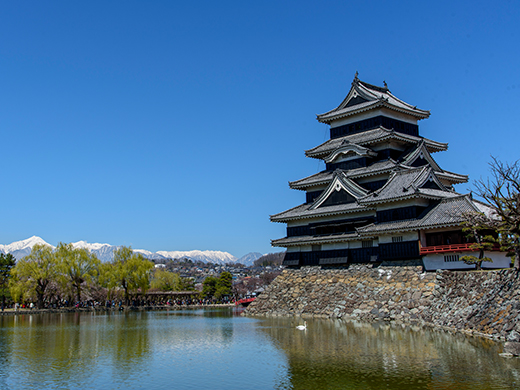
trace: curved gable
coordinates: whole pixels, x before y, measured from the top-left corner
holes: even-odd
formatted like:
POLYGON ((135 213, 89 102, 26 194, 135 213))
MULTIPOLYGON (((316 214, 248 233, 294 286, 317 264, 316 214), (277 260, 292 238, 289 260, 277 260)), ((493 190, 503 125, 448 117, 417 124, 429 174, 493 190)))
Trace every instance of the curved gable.
POLYGON ((351 158, 368 157, 373 157, 377 156, 377 153, 368 148, 351 143, 346 140, 341 144, 341 146, 336 149, 324 160, 327 164, 338 160, 345 157, 351 159, 351 158))
POLYGON ((310 209, 315 209, 328 206, 342 204, 347 204, 357 202, 357 199, 368 194, 368 191, 361 187, 352 180, 347 178, 340 170, 334 172, 334 178, 326 189, 315 201, 310 209))
POLYGON ((431 167, 424 167, 420 174, 414 181, 411 186, 417 189, 425 188, 430 189, 435 189, 443 191, 450 191, 440 180, 435 173, 434 169, 431 167))
POLYGON ((407 156, 405 158, 402 163, 405 165, 412 167, 422 167, 427 165, 431 167, 438 172, 443 172, 439 165, 435 162, 427 148, 425 144, 424 140, 422 140, 414 151, 413 151, 407 156))

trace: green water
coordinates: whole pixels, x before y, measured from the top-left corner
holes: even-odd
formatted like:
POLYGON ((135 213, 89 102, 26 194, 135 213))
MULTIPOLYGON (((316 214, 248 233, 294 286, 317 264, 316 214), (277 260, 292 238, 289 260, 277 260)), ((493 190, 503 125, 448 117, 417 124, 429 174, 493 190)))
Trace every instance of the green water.
POLYGON ((395 327, 383 324, 366 324, 327 320, 308 320, 308 328, 304 332, 295 328, 302 320, 291 318, 247 318, 230 309, 96 314, 86 313, 25 315, 0 317, 0 389, 301 389, 504 389, 520 387, 520 359, 499 358, 502 346, 487 340, 421 329, 395 327))

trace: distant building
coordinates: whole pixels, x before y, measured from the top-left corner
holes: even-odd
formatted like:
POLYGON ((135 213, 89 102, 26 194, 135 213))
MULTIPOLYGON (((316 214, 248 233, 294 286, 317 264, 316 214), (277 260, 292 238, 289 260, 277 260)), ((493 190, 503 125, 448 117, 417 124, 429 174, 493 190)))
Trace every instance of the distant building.
MULTIPOLYGON (((287 237, 271 241, 273 246, 288 248, 283 263, 287 266, 328 265, 345 265, 351 263, 389 262, 402 260, 421 259, 427 270, 474 268, 458 259, 465 254, 474 254, 461 228, 464 213, 471 211, 490 212, 490 208, 466 195, 455 192, 452 185, 467 182, 468 176, 443 170, 433 159, 432 154, 447 149, 449 145, 419 136, 418 121, 429 117, 430 112, 404 102, 393 95, 386 86, 378 87, 359 80, 356 73, 349 93, 337 108, 317 116, 318 121, 330 125, 330 139, 304 153, 308 157, 323 160, 326 167, 324 171, 289 183, 290 188, 305 191, 306 197, 305 203, 270 217, 271 221, 287 223, 287 237)), ((510 260, 502 251, 485 252, 494 262, 483 262, 483 267, 500 268, 510 267, 510 260)))

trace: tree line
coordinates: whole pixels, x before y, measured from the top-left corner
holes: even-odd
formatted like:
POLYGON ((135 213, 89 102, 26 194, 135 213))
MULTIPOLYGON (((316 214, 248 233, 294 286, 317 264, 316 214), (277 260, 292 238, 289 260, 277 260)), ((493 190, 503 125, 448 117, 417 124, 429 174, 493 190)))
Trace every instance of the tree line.
POLYGON ((284 252, 280 252, 270 253, 266 254, 255 260, 253 264, 256 266, 278 266, 282 265, 285 255, 285 250, 284 252))
MULTIPOLYGON (((154 263, 127 247, 123 246, 114 251, 114 256, 112 262, 102 263, 95 254, 84 248, 74 248, 72 244, 61 243, 54 249, 50 246, 38 244, 33 247, 30 254, 18 261, 10 254, 0 254, 0 295, 3 309, 7 303, 33 302, 37 308, 43 308, 53 304, 66 302, 70 305, 84 301, 98 301, 119 299, 128 304, 133 295, 144 294, 150 289, 158 291, 195 291, 193 279, 182 277, 177 273, 162 269, 155 269, 154 263)), ((204 285, 216 287, 214 288, 205 287, 202 297, 211 298, 215 296, 219 298, 231 292, 231 273, 224 273, 218 278, 212 277, 204 285)))

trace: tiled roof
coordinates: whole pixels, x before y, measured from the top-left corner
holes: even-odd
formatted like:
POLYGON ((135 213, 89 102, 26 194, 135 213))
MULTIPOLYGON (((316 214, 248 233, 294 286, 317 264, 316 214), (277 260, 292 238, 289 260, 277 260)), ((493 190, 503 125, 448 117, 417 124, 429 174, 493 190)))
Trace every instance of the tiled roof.
POLYGON ((423 141, 430 152, 442 151, 447 150, 448 144, 434 141, 421 137, 409 135, 384 128, 385 127, 378 127, 378 128, 357 133, 329 140, 316 147, 310 149, 305 152, 306 156, 310 157, 323 159, 329 154, 341 146, 344 141, 363 146, 367 146, 390 140, 397 140, 408 143, 415 144, 423 141))
POLYGON ((421 119, 429 117, 430 113, 429 111, 419 109, 397 98, 389 91, 387 87, 377 87, 359 80, 356 75, 352 84, 352 86, 347 96, 339 106, 332 110, 323 114, 317 116, 318 121, 325 123, 329 123, 336 119, 354 115, 367 110, 383 107, 413 116, 417 119, 421 119), (358 104, 349 103, 360 96, 363 101, 358 104))
POLYGON ((484 203, 477 200, 472 200, 472 204, 476 207, 477 211, 485 214, 485 215, 494 219, 500 219, 495 210, 487 204, 484 203))
POLYGON ((329 163, 334 161, 337 158, 342 155, 347 155, 359 157, 376 157, 378 152, 375 152, 370 149, 356 144, 344 142, 329 155, 325 158, 325 162, 329 163))
POLYGON ((412 165, 417 159, 421 157, 425 160, 428 161, 429 165, 437 171, 442 171, 442 170, 431 156, 428 150, 423 141, 421 141, 415 148, 415 149, 406 156, 404 158, 401 162, 406 165, 412 165))
POLYGON ((374 163, 367 167, 356 168, 348 170, 347 175, 350 178, 358 178, 370 176, 387 173, 394 169, 398 168, 398 163, 392 159, 388 159, 386 160, 382 160, 374 163))
POLYGON ((431 167, 425 165, 425 167, 403 170, 394 172, 384 186, 378 190, 358 200, 360 204, 373 204, 401 200, 418 197, 434 198, 438 198, 458 196, 458 194, 451 191, 442 184, 431 167), (440 189, 426 188, 421 187, 429 180, 433 180, 440 189))
POLYGON ((311 211, 312 203, 307 204, 303 204, 280 213, 271 216, 270 218, 272 222, 286 222, 291 220, 295 220, 325 216, 346 214, 356 212, 360 212, 370 210, 376 210, 373 208, 358 204, 355 202, 351 203, 329 206, 322 207, 312 210, 311 211))
POLYGON ((421 229, 427 229, 447 227, 460 225, 465 219, 465 215, 471 212, 480 211, 475 202, 470 199, 468 195, 460 195, 455 197, 447 198, 442 199, 439 204, 430 209, 425 211, 425 215, 411 220, 385 222, 381 223, 375 223, 356 229, 361 235, 387 232, 404 231, 411 231, 421 229))
POLYGON ((352 233, 323 236, 302 236, 288 237, 271 241, 273 246, 286 246, 312 244, 316 244, 328 242, 360 240, 367 237, 379 235, 383 233, 390 233, 420 230, 458 226, 465 220, 465 215, 472 212, 491 212, 492 209, 488 206, 472 199, 467 195, 459 195, 455 197, 442 199, 439 203, 428 209, 416 219, 378 223, 374 223, 356 229, 357 233, 352 233))
POLYGON ((304 189, 309 187, 327 184, 332 180, 333 175, 333 171, 323 171, 299 180, 289 182, 289 186, 294 189, 304 189))
POLYGON ((450 182, 454 184, 463 183, 467 183, 469 179, 470 178, 466 175, 458 174, 443 170, 442 172, 438 172, 436 173, 438 177, 442 179, 450 182))
MULTIPOLYGON (((388 173, 400 165, 392 159, 388 159, 386 160, 379 161, 367 167, 364 167, 347 170, 340 170, 349 178, 354 179, 388 173)), ((294 189, 304 189, 315 186, 327 184, 333 179, 333 171, 323 171, 318 173, 296 181, 289 182, 289 186, 294 189)))
POLYGON ((346 241, 359 240, 359 233, 347 233, 343 234, 339 234, 320 236, 299 236, 280 238, 282 239, 271 240, 271 246, 281 246, 285 247, 294 246, 307 245, 328 243, 337 242, 342 242, 346 241))
POLYGON ((453 184, 460 183, 465 183, 469 180, 467 175, 462 175, 446 171, 441 168, 431 156, 426 146, 423 141, 414 149, 409 154, 405 156, 401 163, 406 166, 410 166, 420 157, 427 161, 429 165, 433 168, 438 176, 443 179, 453 184))

